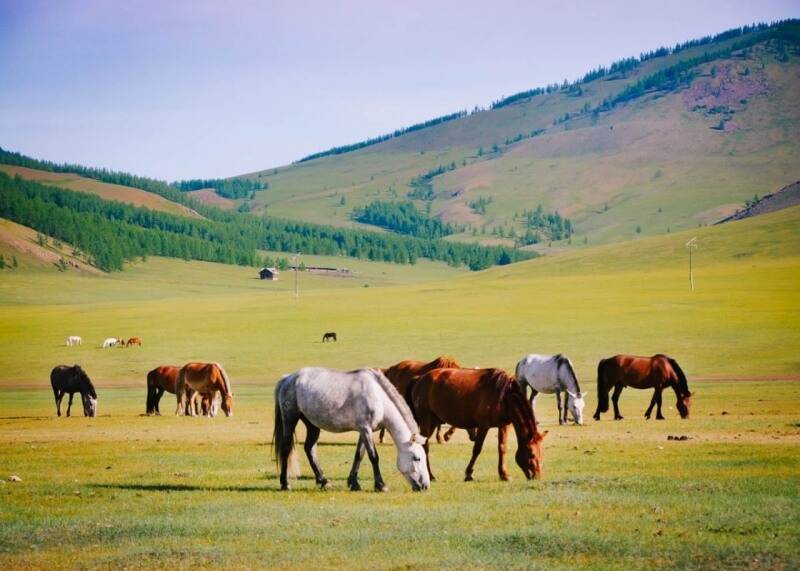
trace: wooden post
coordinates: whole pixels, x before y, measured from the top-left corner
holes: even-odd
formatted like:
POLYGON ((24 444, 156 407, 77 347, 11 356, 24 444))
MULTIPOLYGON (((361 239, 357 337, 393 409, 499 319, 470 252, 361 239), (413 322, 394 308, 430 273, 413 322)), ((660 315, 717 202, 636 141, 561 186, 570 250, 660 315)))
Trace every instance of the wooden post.
POLYGON ((697 247, 696 241, 696 237, 693 237, 690 241, 685 244, 689 251, 689 277, 690 285, 692 292, 694 289, 693 279, 692 256, 692 250, 697 247))

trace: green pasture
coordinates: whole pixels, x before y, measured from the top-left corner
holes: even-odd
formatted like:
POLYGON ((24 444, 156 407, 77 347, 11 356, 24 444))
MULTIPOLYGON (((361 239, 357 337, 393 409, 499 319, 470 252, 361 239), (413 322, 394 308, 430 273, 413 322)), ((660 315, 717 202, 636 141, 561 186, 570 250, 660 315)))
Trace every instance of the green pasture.
MULTIPOLYGON (((140 388, 107 388, 102 392, 98 418, 55 418, 49 390, 21 389, 0 392, 1 467, 0 497, 0 566, 4 569, 151 569, 229 568, 408 569, 791 569, 800 565, 798 508, 800 391, 795 381, 693 382, 698 394, 691 419, 681 421, 670 408, 665 421, 646 421, 641 416, 650 396, 640 391, 623 393, 624 421, 589 421, 586 426, 558 426, 552 396, 539 399, 540 428, 546 431, 543 480, 527 482, 513 462, 514 438, 508 444, 512 482, 499 482, 496 471, 497 453, 492 430, 477 465, 475 482, 462 482, 471 447, 462 431, 449 444, 431 444, 431 459, 437 479, 429 491, 413 493, 394 467, 395 451, 390 439, 378 449, 390 493, 373 493, 370 465, 361 466, 362 492, 347 492, 346 481, 354 449, 354 435, 323 435, 318 456, 335 489, 327 493, 317 490, 304 458, 303 473, 290 492, 280 492, 271 452, 272 394, 268 384, 241 385, 233 418, 143 417, 144 393, 140 388)), ((168 410, 173 401, 165 397, 161 410, 168 410)))
MULTIPOLYGON (((798 253, 800 208, 737 223, 569 252, 474 274, 436 264, 390 266, 340 259, 302 259, 308 264, 350 267, 348 278, 285 272, 277 282, 260 281, 254 269, 155 258, 138 262, 119 275, 91 276, 26 263, 0 273, 0 435, 0 569, 234 568, 463 569, 787 569, 800 567, 797 445, 800 440, 800 360, 800 257, 798 253), (391 492, 347 492, 345 483, 354 450, 354 434, 323 435, 318 455, 336 489, 326 494, 316 489, 307 466, 291 492, 280 493, 270 448, 274 383, 281 375, 307 365, 355 368, 449 355, 465 366, 497 366, 510 370, 529 352, 565 353, 572 359, 587 397, 587 426, 558 426, 553 396, 541 396, 536 410, 545 431, 543 481, 526 482, 512 460, 517 443, 509 442, 510 484, 498 481, 493 430, 478 463, 475 482, 462 482, 471 447, 463 431, 449 444, 431 446, 431 460, 437 479, 429 491, 413 494, 396 470, 393 444, 380 445, 381 464, 391 492), (666 421, 643 420, 650 392, 626 390, 620 399, 624 421, 590 419, 596 405, 595 371, 598 359, 618 353, 649 354, 667 352, 683 366, 695 395, 690 420, 679 420, 671 393, 664 396, 666 421), (198 419, 173 417, 174 396, 164 396, 161 417, 144 417, 145 374, 159 364, 182 364, 188 360, 220 361, 230 374, 236 396, 233 418, 198 419), (99 417, 57 418, 49 382, 49 370, 60 363, 83 365, 99 392, 99 417), (102 340, 114 336, 143 338, 143 347, 101 349, 102 340), (698 247, 693 253, 694 292, 689 288, 687 241, 696 235, 698 247), (67 335, 82 335, 82 347, 65 347, 67 335), (337 331, 339 342, 321 342, 325 331, 337 331)), ((371 470, 362 465, 362 485, 371 491, 371 470)))

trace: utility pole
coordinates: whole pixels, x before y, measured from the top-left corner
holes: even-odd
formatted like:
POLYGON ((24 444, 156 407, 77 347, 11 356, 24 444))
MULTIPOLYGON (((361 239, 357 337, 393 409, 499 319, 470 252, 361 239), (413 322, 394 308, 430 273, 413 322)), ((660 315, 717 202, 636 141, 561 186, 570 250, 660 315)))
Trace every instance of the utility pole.
POLYGON ((693 278, 692 257, 692 253, 693 249, 697 248, 696 237, 693 237, 690 241, 685 244, 689 251, 689 279, 692 292, 694 289, 693 278))
POLYGON ((300 256, 299 252, 293 256, 293 260, 295 273, 295 295, 296 303, 299 299, 299 292, 298 277, 299 269, 298 260, 300 256))

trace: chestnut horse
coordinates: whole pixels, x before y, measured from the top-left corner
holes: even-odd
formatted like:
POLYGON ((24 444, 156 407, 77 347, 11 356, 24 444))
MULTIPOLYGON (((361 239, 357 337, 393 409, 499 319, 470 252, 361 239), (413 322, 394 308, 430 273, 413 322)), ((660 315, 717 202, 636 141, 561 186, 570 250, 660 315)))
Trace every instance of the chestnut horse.
POLYGON ((663 420, 664 418, 661 412, 663 388, 669 387, 673 389, 677 398, 676 406, 682 419, 689 418, 692 397, 695 393, 689 391, 687 379, 683 371, 675 360, 663 354, 658 354, 651 357, 620 355, 600 360, 598 367, 598 405, 594 416, 594 420, 600 420, 600 413, 609 411, 609 391, 613 386, 614 392, 611 398, 614 408, 615 420, 623 419, 618 406, 618 401, 623 388, 627 386, 638 389, 654 388, 654 393, 650 404, 645 413, 646 419, 650 418, 653 407, 657 407, 656 419, 663 420))
POLYGON ((128 339, 126 345, 126 347, 136 344, 140 346, 142 346, 142 341, 140 338, 136 337, 131 337, 133 338, 128 339))
MULTIPOLYGON (((151 370, 147 375, 147 388, 146 411, 146 416, 156 415, 160 416, 159 404, 164 391, 175 395, 175 389, 178 373, 181 367, 166 365, 151 370)), ((187 399, 188 403, 187 407, 186 414, 192 414, 187 408, 193 406, 196 414, 200 414, 200 408, 196 398, 197 393, 187 386, 187 399)), ((207 398, 210 400, 210 395, 202 395, 204 404, 207 398)))
MULTIPOLYGON (((409 385, 421 375, 437 368, 460 368, 460 365, 450 358, 446 356, 441 356, 436 359, 427 363, 421 361, 405 360, 385 369, 381 369, 382 373, 386 376, 405 400, 411 405, 410 398, 410 394, 408 393, 409 385)), ((444 434, 444 440, 448 441, 456 430, 452 427, 444 434)), ((381 428, 379 435, 379 442, 384 443, 385 428, 381 428)), ((437 442, 441 443, 443 439, 437 426, 436 435, 437 442)))
MULTIPOLYGON (((183 366, 177 374, 175 391, 177 400, 176 417, 187 411, 187 388, 207 396, 212 400, 216 392, 221 393, 221 406, 227 417, 233 415, 233 396, 230 380, 225 370, 217 363, 202 363, 192 362, 183 366)), ((190 407, 188 411, 191 416, 195 416, 195 410, 190 407)))
MULTIPOLYGON (((509 423, 514 428, 518 444, 515 460, 527 478, 541 478, 542 460, 541 442, 548 432, 539 433, 533 411, 521 387, 514 378, 500 369, 464 369, 449 368, 433 370, 420 376, 413 384, 411 391, 413 407, 422 435, 429 437, 439 424, 448 423, 457 428, 477 429, 471 459, 465 471, 465 481, 473 480, 474 467, 490 427, 498 427, 498 471, 501 479, 505 481, 511 480, 505 465, 505 453, 509 423)), ((425 451, 429 453, 426 440, 425 451)))

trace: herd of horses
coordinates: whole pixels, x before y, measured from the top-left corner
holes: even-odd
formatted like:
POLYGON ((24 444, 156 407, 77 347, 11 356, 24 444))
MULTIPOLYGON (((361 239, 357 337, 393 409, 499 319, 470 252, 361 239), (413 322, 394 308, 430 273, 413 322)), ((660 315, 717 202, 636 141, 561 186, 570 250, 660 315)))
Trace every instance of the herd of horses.
MULTIPOLYGON (((515 431, 518 448, 514 459, 527 479, 542 478, 542 442, 549 431, 539 432, 535 414, 535 400, 539 393, 556 394, 560 424, 569 423, 568 412, 576 424, 582 424, 585 392, 581 390, 571 362, 563 355, 553 355, 528 355, 518 362, 514 376, 499 368, 465 369, 446 356, 429 362, 402 361, 387 368, 367 368, 350 371, 308 366, 281 378, 275 386, 273 448, 280 475, 280 489, 290 490, 290 479, 299 473, 294 434, 298 422, 306 426, 304 450, 318 485, 325 489, 331 487, 317 460, 317 443, 322 430, 338 433, 356 431, 359 437, 347 485, 352 490, 359 490, 358 471, 365 452, 373 466, 375 490, 385 491, 387 487, 380 473, 378 453, 373 436, 374 431, 389 431, 397 451, 397 467, 414 490, 425 490, 435 478, 430 467, 430 438, 447 424, 446 441, 455 429, 466 429, 473 444, 471 458, 465 470, 465 481, 472 480, 476 462, 490 428, 498 428, 498 475, 503 481, 511 478, 504 461, 509 428, 515 431)), ((655 390, 644 417, 650 419, 653 408, 657 407, 656 419, 662 419, 662 392, 671 387, 677 398, 677 408, 681 418, 689 418, 692 397, 685 374, 673 358, 660 354, 649 357, 619 355, 599 361, 597 372, 598 405, 593 417, 596 421, 609 407, 609 393, 613 387, 612 401, 616 420, 621 420, 618 401, 624 387, 655 390)), ((176 395, 176 415, 215 415, 220 406, 228 417, 233 414, 233 393, 228 375, 218 363, 188 363, 183 366, 160 366, 147 373, 146 415, 159 415, 159 400, 165 391, 176 395)), ((96 416, 97 394, 87 374, 78 366, 61 366, 52 369, 51 380, 59 417, 64 393, 70 393, 68 417, 74 392, 81 393, 85 416, 96 416)))

